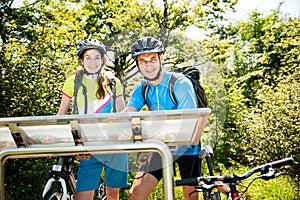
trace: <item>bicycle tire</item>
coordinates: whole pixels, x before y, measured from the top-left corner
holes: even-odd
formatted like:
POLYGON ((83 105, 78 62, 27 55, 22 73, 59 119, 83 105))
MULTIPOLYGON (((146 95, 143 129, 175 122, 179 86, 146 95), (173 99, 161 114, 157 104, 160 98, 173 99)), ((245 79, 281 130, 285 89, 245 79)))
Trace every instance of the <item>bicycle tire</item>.
POLYGON ((60 200, 62 196, 62 193, 60 189, 58 188, 50 188, 45 195, 43 199, 44 200, 60 200))
POLYGON ((101 182, 98 189, 96 190, 96 194, 94 199, 97 200, 105 200, 107 199, 106 194, 106 187, 104 182, 102 180, 101 182))

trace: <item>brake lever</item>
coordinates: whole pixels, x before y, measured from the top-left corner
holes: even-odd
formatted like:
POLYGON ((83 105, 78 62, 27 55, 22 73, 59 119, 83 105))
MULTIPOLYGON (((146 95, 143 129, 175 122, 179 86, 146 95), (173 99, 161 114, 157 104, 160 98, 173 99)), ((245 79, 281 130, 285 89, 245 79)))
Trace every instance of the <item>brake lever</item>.
POLYGON ((195 186, 198 188, 196 190, 200 191, 198 192, 209 191, 219 186, 216 184, 205 184, 204 182, 200 182, 198 186, 195 186))
POLYGON ((261 175, 260 178, 262 178, 264 180, 269 180, 275 178, 276 178, 275 172, 273 168, 269 168, 269 171, 266 173, 261 175))
POLYGON ((200 189, 195 189, 195 190, 190 193, 189 192, 189 197, 193 196, 192 195, 192 194, 202 192, 204 192, 200 189))
MULTIPOLYGON (((210 191, 210 189, 204 188, 201 186, 201 188, 198 188, 194 190, 194 191, 189 194, 189 196, 190 196, 195 193, 201 193, 199 192, 203 193, 202 192, 210 191)), ((199 187, 198 185, 197 187, 199 187)))

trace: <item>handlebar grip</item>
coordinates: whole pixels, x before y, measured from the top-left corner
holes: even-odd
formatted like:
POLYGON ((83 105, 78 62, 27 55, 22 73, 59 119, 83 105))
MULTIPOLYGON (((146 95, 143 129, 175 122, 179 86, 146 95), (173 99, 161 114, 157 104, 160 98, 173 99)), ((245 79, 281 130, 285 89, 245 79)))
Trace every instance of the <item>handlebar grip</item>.
POLYGON ((199 181, 198 182, 198 178, 190 178, 188 179, 176 180, 174 184, 174 186, 181 186, 186 185, 193 186, 197 186, 199 181))
POLYGON ((294 163, 294 160, 291 156, 290 158, 286 158, 281 160, 275 161, 271 163, 269 163, 272 168, 279 168, 286 165, 290 165, 294 163))

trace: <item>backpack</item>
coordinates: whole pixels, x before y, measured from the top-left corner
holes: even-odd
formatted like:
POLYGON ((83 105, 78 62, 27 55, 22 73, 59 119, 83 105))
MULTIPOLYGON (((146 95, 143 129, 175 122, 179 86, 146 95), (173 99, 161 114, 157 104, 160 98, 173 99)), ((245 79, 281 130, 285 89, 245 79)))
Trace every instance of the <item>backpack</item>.
MULTIPOLYGON (((80 85, 83 89, 83 93, 85 101, 84 114, 87 114, 87 90, 86 86, 82 83, 83 73, 84 75, 83 71, 80 71, 76 73, 76 76, 74 82, 74 92, 73 96, 74 96, 73 110, 73 114, 78 114, 77 96, 80 85)), ((109 85, 110 88, 112 92, 113 102, 113 108, 112 112, 116 112, 116 83, 114 77, 108 77, 109 85)))
MULTIPOLYGON (((200 84, 200 71, 195 67, 191 66, 188 66, 180 68, 175 68, 171 70, 172 74, 171 79, 169 83, 169 88, 170 95, 172 102, 176 105, 178 104, 174 93, 174 85, 177 80, 183 75, 189 79, 192 82, 195 92, 198 103, 198 107, 201 108, 207 108, 208 104, 205 91, 201 85, 200 84)), ((142 93, 143 97, 146 101, 149 88, 149 82, 145 81, 142 87, 142 93)))

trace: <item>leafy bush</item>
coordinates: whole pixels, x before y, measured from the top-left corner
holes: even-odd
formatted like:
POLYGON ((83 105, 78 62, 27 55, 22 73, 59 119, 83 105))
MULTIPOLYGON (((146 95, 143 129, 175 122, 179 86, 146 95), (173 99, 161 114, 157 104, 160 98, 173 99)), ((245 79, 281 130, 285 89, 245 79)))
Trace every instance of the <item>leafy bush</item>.
POLYGON ((5 186, 5 200, 10 200, 21 199, 25 200, 40 199, 42 198, 43 187, 44 187, 48 178, 48 172, 52 167, 53 162, 54 164, 55 158, 40 158, 38 159, 10 159, 6 161, 5 166, 5 180, 4 178, 5 186))

